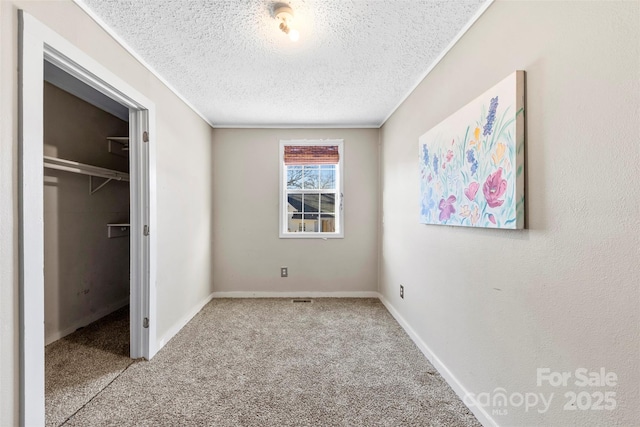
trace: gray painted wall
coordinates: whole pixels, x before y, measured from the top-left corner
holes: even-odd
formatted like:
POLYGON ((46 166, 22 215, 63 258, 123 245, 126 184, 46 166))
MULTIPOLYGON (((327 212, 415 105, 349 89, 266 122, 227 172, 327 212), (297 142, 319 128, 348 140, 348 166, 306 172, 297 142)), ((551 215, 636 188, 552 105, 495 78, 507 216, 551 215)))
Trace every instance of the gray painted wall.
POLYGON ((376 292, 377 286, 378 129, 215 129, 213 133, 213 274, 215 291, 222 292, 376 292), (344 239, 280 239, 278 231, 279 223, 279 141, 290 139, 344 139, 344 235, 344 239), (280 266, 289 267, 289 278, 280 278, 280 266))
POLYGON ((501 386, 509 396, 515 393, 556 393, 548 412, 510 405, 506 414, 492 416, 499 425, 639 425, 640 377, 640 300, 638 262, 640 258, 639 173, 640 85, 640 2, 501 2, 495 2, 427 77, 382 128, 382 207, 380 291, 461 385, 471 393, 492 393, 501 386), (475 229, 419 225, 418 137, 518 68, 526 71, 527 198, 528 230, 519 231, 475 229), (564 410, 566 392, 590 392, 616 392, 616 410, 564 410), (606 369, 618 375, 617 387, 575 387, 575 370, 583 367, 592 370, 606 369), (567 387, 537 386, 537 367, 573 373, 567 387), (405 284, 405 300, 398 298, 399 284, 405 284))
MULTIPOLYGON (((89 191, 89 176, 44 168, 44 172, 45 312, 45 335, 47 344, 56 340, 128 303, 129 297, 129 237, 107 239, 107 223, 129 223, 129 182, 113 181, 92 195, 89 191)), ((125 172, 129 170, 128 159, 108 152, 106 136, 128 136, 128 123, 46 82, 44 88, 44 154, 78 162, 125 172)), ((94 187, 103 182, 102 178, 95 178, 94 187)))

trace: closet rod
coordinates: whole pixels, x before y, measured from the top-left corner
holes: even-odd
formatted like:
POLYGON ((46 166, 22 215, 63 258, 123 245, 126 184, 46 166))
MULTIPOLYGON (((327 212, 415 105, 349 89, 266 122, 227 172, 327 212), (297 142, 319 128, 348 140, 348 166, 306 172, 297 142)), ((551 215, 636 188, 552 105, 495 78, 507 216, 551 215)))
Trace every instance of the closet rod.
POLYGON ((122 181, 129 181, 129 174, 122 172, 99 167, 49 156, 44 156, 44 167, 48 168, 97 177, 122 181))

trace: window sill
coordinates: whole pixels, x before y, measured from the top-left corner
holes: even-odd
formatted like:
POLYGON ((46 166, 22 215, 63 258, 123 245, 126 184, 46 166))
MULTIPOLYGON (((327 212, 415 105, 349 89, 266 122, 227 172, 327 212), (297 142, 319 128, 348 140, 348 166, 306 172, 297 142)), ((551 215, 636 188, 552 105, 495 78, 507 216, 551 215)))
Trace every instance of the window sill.
POLYGON ((324 240, 331 239, 341 239, 345 236, 341 233, 317 233, 313 232, 309 233, 301 232, 295 233, 280 233, 279 238, 284 239, 320 239, 324 240))

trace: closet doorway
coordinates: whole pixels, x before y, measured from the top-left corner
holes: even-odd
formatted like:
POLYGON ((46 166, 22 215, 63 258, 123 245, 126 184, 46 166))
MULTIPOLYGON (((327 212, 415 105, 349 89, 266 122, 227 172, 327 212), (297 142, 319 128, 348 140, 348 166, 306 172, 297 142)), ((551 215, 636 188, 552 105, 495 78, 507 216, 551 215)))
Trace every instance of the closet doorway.
POLYGON ((133 363, 130 357, 129 309, 130 275, 130 222, 128 110, 45 60, 44 69, 44 199, 44 236, 45 416, 47 426, 60 426, 133 363))
MULTIPOLYGON (((19 11, 20 34, 19 41, 19 171, 20 337, 20 425, 45 425, 44 377, 45 315, 44 264, 44 173, 45 161, 50 167, 54 162, 61 172, 63 168, 88 171, 87 162, 80 166, 62 162, 53 156, 44 157, 44 67, 53 66, 128 110, 129 199, 129 229, 119 223, 113 227, 112 233, 129 233, 130 358, 152 358, 156 351, 155 314, 156 240, 153 231, 155 222, 155 107, 152 102, 66 40, 23 11, 19 11)), ((87 183, 86 191, 106 191, 109 183, 99 188, 109 177, 105 169, 93 170, 92 187, 87 183)), ((108 239, 108 226, 104 223, 104 232, 108 239)))
MULTIPOLYGON (((44 175, 44 235, 45 345, 50 344, 115 311, 129 305, 130 247, 129 241, 130 215, 128 136, 128 108, 119 105, 45 60, 43 149, 44 175)), ((127 333, 127 357, 129 337, 127 333)))

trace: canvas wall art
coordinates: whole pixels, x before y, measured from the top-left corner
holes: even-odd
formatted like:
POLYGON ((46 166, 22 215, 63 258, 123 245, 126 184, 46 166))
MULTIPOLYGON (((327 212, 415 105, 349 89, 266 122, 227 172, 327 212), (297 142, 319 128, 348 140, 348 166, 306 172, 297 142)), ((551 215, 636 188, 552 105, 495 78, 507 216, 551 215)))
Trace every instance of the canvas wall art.
POLYGON ((419 138, 420 200, 420 223, 429 224, 514 229, 524 229, 524 71, 516 71, 499 83, 436 126, 419 138))

